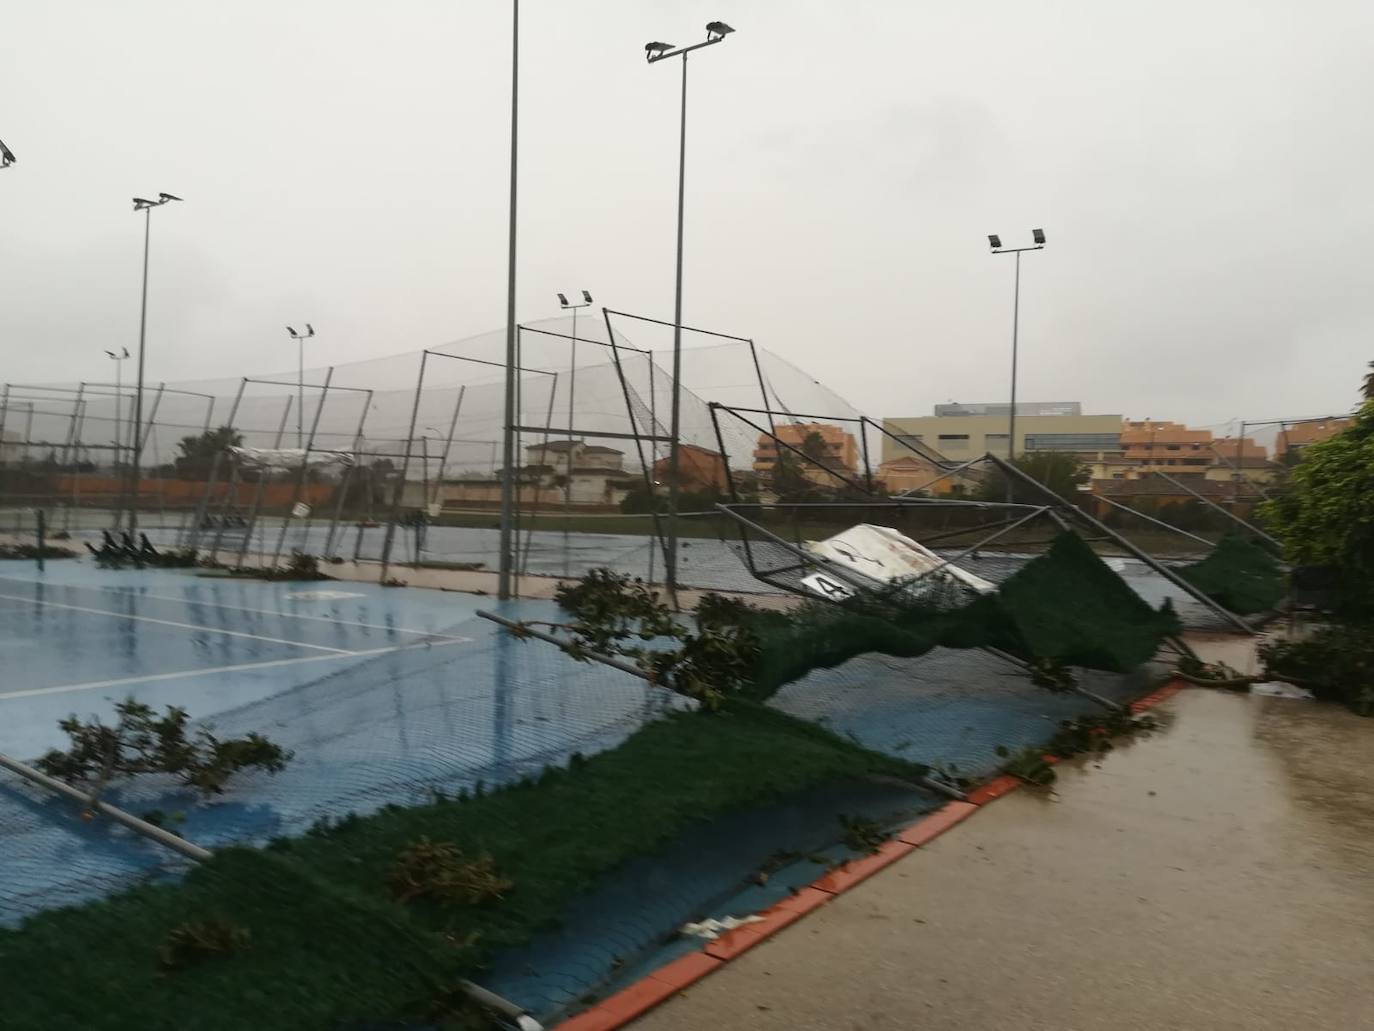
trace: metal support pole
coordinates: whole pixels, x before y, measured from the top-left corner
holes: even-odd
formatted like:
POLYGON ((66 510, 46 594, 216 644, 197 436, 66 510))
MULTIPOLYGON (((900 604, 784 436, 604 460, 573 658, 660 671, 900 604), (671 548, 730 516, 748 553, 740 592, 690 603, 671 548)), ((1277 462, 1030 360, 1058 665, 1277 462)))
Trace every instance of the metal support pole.
POLYGON ((1086 522, 1097 531, 1109 537, 1135 557, 1184 592, 1197 600, 1245 633, 1253 634, 1254 630, 1244 619, 1226 609, 1120 534, 1080 509, 1074 508, 1039 482, 1011 464, 989 454, 987 458, 1002 469, 1004 475, 1019 479, 1054 503, 1086 522))
MULTIPOLYGON (((358 426, 353 439, 353 462, 345 468, 341 477, 340 490, 324 548, 325 558, 334 558, 334 542, 355 468, 361 463, 364 427, 367 415, 372 403, 373 391, 368 390, 365 396, 358 426)), ((364 476, 364 480, 370 491, 370 484, 364 476)))
POLYGON ((776 435, 776 428, 765 382, 754 341, 750 339, 747 341, 752 361, 761 393, 763 408, 767 414, 771 431, 776 435))
MULTIPOLYGON (((630 390, 620 358, 619 349, 615 342, 615 336, 609 321, 609 311, 603 307, 603 317, 607 328, 613 364, 621 387, 638 459, 643 470, 646 489, 650 502, 651 517, 655 533, 666 560, 668 544, 656 502, 652 466, 645 463, 643 443, 631 398, 630 390)), ((650 438, 658 437, 656 423, 650 427, 650 438)), ((651 411, 651 423, 655 419, 651 411)))
POLYGON ((1215 548, 1215 543, 1174 526, 1162 520, 1158 519, 1119 503, 1103 495, 1094 495, 1095 499, 1106 503, 1110 506, 1138 517, 1150 523, 1172 531, 1205 545, 1209 549, 1215 548))
MULTIPOLYGON (((383 545, 379 582, 385 582, 396 529, 396 523, 403 500, 403 496, 413 445, 416 424, 429 352, 423 351, 407 436, 401 471, 393 492, 392 505, 383 545)), ((505 519, 506 513, 503 498, 503 522, 502 533, 504 538, 506 531, 505 519)), ((513 386, 513 382, 509 378, 513 374, 513 370, 508 370, 508 387, 513 386)), ((506 591, 510 590, 507 583, 506 591)))
POLYGON ((668 546, 665 558, 665 578, 667 591, 676 609, 678 533, 677 522, 679 490, 681 374, 682 342, 682 303, 684 228, 686 122, 687 106, 687 55, 685 51, 682 55, 679 169, 675 290, 675 308, 673 334, 673 364, 670 427, 669 482, 668 522, 669 526, 668 546))
POLYGON ((450 455, 456 427, 465 393, 465 385, 460 385, 458 395, 450 422, 448 433, 440 460, 438 474, 435 481, 434 495, 430 505, 439 504, 439 494, 444 472, 450 455))
MULTIPOLYGON (((92 807, 122 825, 184 856, 197 861, 203 861, 212 857, 209 851, 163 829, 136 817, 101 800, 96 800, 92 807)), ((79 803, 84 807, 90 803, 90 797, 82 791, 0 753, 0 766, 48 790, 79 803)))
POLYGON ((516 457, 514 453, 513 426, 517 418, 515 410, 516 372, 516 310, 518 94, 519 22, 519 0, 512 0, 513 29, 512 35, 511 137, 508 242, 506 341, 506 359, 503 443, 504 466, 501 499, 498 580, 498 597, 503 600, 511 597, 511 575, 514 564, 513 546, 514 502, 514 469, 516 457))
POLYGON ((1248 523, 1187 486, 1164 473, 1157 470, 1153 473, 1177 488, 1189 494, 1204 504, 1225 516, 1249 532, 1254 534, 1272 546, 1277 552, 1281 553, 1283 549, 1281 543, 1274 538, 1248 523))
POLYGON ((136 536, 141 454, 138 429, 142 424, 143 396, 145 369, 146 316, 151 216, 151 206, 144 209, 145 217, 145 241, 143 265, 139 338, 137 362, 137 380, 133 426, 134 439, 130 478, 130 507, 128 522, 130 534, 136 536))
MULTIPOLYGON (((186 546, 193 549, 197 547, 203 522, 208 512, 213 490, 223 456, 223 451, 217 451, 214 456, 201 501, 196 510, 191 528, 185 542, 186 546)), ((230 411, 227 427, 232 431, 238 410, 248 381, 246 377, 241 380, 230 411)))
MULTIPOLYGON (((300 470, 297 477, 290 504, 283 518, 270 568, 275 569, 279 561, 288 531, 290 520, 295 517, 294 512, 304 490, 309 470, 309 457, 315 439, 334 370, 332 366, 327 370, 320 398, 313 417, 311 431, 302 452, 300 470)), ((305 516, 304 523, 305 530, 308 534, 309 517, 305 516)), ((302 540, 303 553, 308 542, 302 540)), ((300 422, 300 414, 298 410, 298 425, 300 422)))
MULTIPOLYGON (((1016 437, 1015 432, 1016 414, 1019 322, 1019 299, 1020 251, 1016 251, 1015 258, 1014 311, 1013 320, 1013 337, 1009 421, 1008 462, 1014 462, 1016 451, 1016 437)), ((1007 501, 1012 502, 1012 489, 1009 482, 1007 501)))

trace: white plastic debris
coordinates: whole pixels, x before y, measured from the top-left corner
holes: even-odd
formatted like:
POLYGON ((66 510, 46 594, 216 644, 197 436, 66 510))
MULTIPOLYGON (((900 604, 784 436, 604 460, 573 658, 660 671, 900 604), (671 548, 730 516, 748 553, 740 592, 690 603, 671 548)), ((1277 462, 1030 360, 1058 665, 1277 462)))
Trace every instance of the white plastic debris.
MULTIPOLYGON (((947 561, 917 542, 890 528, 871 524, 859 524, 824 540, 807 544, 810 552, 871 579, 887 583, 932 576, 956 581, 980 593, 991 593, 997 588, 994 584, 947 561)), ((818 587, 807 584, 819 593, 823 593, 818 587)))
POLYGON ((1313 700, 1315 696, 1310 690, 1283 681, 1271 681, 1251 684, 1250 693, 1261 696, 1302 700, 1313 700))
POLYGON ((684 936, 696 937, 708 940, 715 940, 722 933, 750 923, 762 922, 763 918, 757 915, 750 915, 743 917, 727 916, 720 919, 709 918, 700 922, 689 922, 681 927, 679 933, 684 936))
POLYGON ((352 465, 354 460, 350 453, 313 449, 281 448, 230 447, 226 449, 243 464, 258 468, 279 470, 298 469, 304 463, 309 466, 352 465))

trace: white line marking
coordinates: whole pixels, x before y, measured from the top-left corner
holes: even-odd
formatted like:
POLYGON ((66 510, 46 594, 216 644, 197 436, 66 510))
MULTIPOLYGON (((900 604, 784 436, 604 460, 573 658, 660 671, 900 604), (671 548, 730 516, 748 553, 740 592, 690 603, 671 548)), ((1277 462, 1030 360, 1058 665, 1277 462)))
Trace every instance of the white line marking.
POLYGON ((68 604, 10 595, 0 595, 0 599, 28 601, 32 604, 112 617, 134 621, 145 622, 196 631, 201 631, 228 636, 244 638, 345 655, 360 654, 343 649, 229 630, 129 614, 68 604))
MULTIPOLYGON (((180 597, 143 593, 134 588, 90 585, 54 585, 77 590, 94 590, 141 598, 166 601, 184 605, 199 604, 207 607, 313 621, 424 636, 433 636, 436 631, 397 627, 339 619, 332 617, 280 611, 233 605, 186 596, 180 597)), ((0 576, 0 581, 33 585, 41 581, 0 576)))
POLYGON ((344 658, 367 657, 392 652, 429 647, 439 647, 471 642, 472 638, 448 638, 429 644, 394 646, 335 655, 310 656, 217 667, 203 668, 77 684, 29 689, 0 694, 0 702, 12 699, 41 696, 133 684, 145 683, 210 674, 229 673, 289 665, 338 660, 344 658))

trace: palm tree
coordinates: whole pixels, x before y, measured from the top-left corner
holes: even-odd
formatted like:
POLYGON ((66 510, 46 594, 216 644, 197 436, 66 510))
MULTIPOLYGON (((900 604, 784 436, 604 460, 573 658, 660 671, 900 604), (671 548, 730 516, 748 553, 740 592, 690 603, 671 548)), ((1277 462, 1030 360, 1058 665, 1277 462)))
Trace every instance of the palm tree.
POLYGON ((1363 381, 1362 390, 1363 398, 1367 401, 1374 400, 1374 362, 1369 363, 1370 372, 1365 374, 1363 381))

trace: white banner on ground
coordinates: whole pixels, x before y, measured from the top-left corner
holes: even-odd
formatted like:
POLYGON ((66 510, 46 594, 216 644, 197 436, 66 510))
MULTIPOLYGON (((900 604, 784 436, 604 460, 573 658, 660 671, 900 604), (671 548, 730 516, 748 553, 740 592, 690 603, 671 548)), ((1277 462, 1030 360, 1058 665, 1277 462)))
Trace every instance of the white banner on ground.
POLYGON ((813 553, 854 571, 872 580, 888 583, 932 576, 954 580, 980 593, 989 593, 997 589, 994 584, 946 561, 917 542, 890 528, 871 524, 859 524, 824 540, 808 543, 807 549, 813 553))

